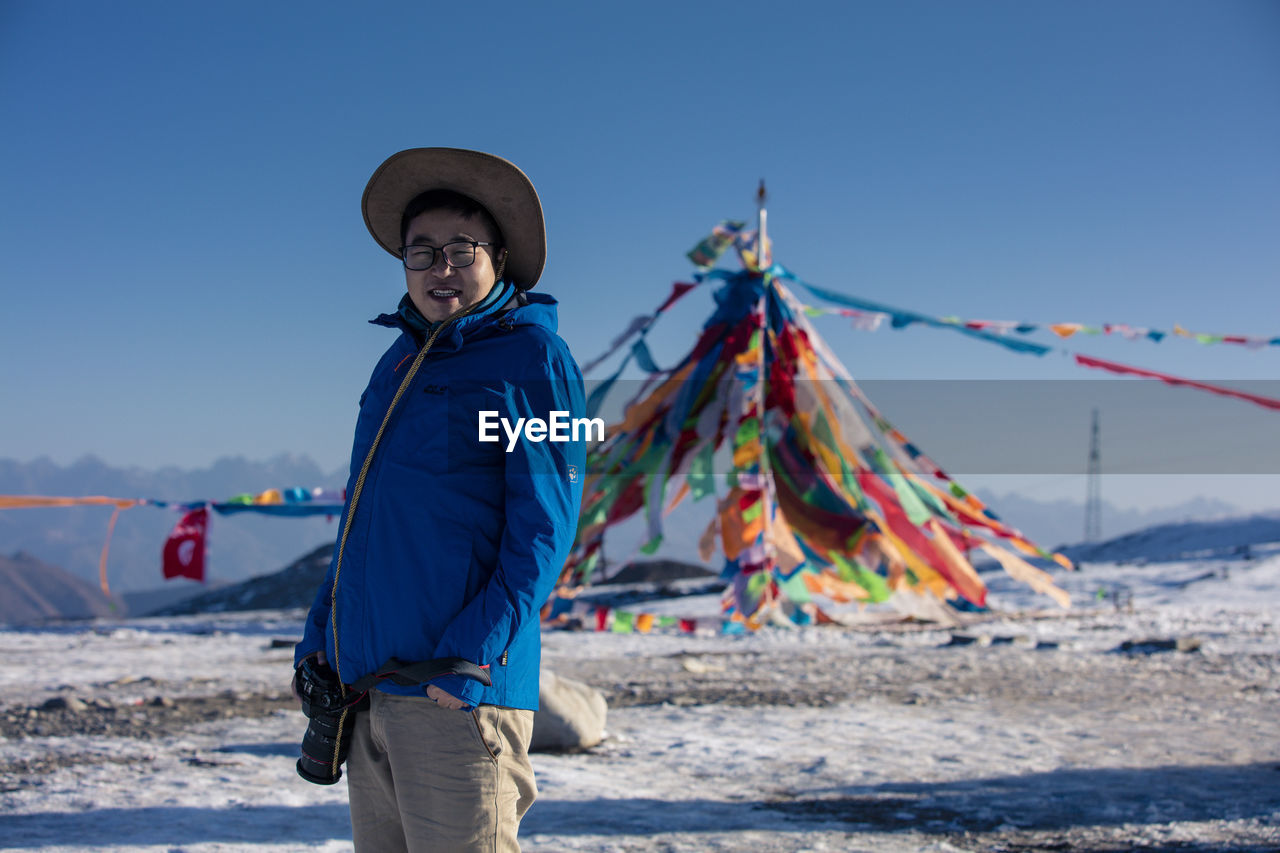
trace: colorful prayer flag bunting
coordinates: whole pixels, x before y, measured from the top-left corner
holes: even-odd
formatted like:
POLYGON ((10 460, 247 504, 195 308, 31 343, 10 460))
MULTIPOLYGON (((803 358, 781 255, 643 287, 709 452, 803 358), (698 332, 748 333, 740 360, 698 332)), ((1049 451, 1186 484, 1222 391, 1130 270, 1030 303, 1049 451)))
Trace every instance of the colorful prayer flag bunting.
MULTIPOLYGON (((898 590, 926 591, 944 599, 963 599, 980 608, 986 591, 967 555, 983 544, 1005 555, 1000 538, 1032 556, 1053 557, 998 520, 877 412, 810 324, 812 313, 785 286, 789 281, 840 305, 850 319, 946 327, 1023 352, 1042 354, 1051 348, 847 297, 807 285, 776 264, 764 271, 713 269, 699 275, 699 281, 717 281, 716 308, 690 352, 670 371, 657 371, 590 455, 578 539, 561 579, 566 591, 591 581, 607 529, 644 510, 651 548, 661 541, 663 516, 690 495, 697 501, 715 494, 715 510, 698 549, 705 558, 718 546, 725 558, 722 630, 754 629, 782 615, 797 625, 827 620, 816 595, 834 602, 883 601, 898 590), (722 478, 712 472, 718 458, 725 467, 722 478)), ((632 613, 595 610, 597 630, 638 631, 641 623, 632 613)), ((1010 555, 1002 564, 1011 575, 1030 577, 1010 555)))

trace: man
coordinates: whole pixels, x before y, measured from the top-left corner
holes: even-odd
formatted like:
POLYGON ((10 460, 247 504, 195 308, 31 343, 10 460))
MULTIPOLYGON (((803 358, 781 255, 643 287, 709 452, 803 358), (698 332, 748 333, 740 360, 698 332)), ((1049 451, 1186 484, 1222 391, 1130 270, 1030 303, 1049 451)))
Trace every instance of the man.
POLYGON ((518 850, 517 825, 537 793, 527 753, 537 701, 540 652, 539 612, 572 545, 581 497, 584 445, 535 432, 483 434, 482 424, 548 422, 558 412, 576 418, 585 411, 580 370, 556 330, 555 299, 531 292, 545 261, 545 230, 538 196, 525 174, 502 158, 474 151, 424 147, 400 152, 378 167, 363 194, 363 216, 375 240, 403 264, 407 291, 396 312, 371 321, 401 333, 379 362, 361 399, 341 532, 330 569, 312 607, 294 659, 301 675, 330 665, 347 701, 369 686, 369 708, 353 715, 347 781, 357 851, 518 850), (415 682, 406 663, 449 662, 451 672, 415 682))

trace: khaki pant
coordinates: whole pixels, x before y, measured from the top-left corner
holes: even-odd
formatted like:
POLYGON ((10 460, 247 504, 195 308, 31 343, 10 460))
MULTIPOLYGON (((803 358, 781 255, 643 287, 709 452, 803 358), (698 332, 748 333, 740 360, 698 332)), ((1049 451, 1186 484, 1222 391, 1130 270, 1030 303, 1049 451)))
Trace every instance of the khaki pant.
POLYGON ((355 850, 370 853, 402 851, 413 853, 479 851, 498 853, 518 851, 517 826, 537 794, 527 749, 532 733, 533 711, 483 705, 471 712, 443 709, 427 698, 397 696, 371 690, 371 708, 358 714, 347 765, 347 774, 355 850))

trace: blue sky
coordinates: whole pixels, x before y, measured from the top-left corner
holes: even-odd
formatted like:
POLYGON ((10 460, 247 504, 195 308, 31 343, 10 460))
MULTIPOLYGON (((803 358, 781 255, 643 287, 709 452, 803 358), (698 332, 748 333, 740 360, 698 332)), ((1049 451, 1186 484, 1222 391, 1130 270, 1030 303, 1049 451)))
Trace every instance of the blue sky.
MULTIPOLYGON (((396 305, 404 275, 363 229, 358 200, 370 173, 387 155, 409 146, 444 145, 491 150, 521 165, 538 186, 548 218, 550 259, 540 287, 561 300, 561 333, 583 363, 690 271, 683 254, 720 218, 749 218, 756 181, 767 178, 776 259, 821 286, 928 313, 1003 320, 1106 322, 1263 336, 1280 336, 1280 5, 1273 2, 668 3, 310 4, 8 2, 0 6, 0 255, 3 458, 71 460, 90 452, 113 464, 203 466, 219 456, 307 453, 328 469, 345 465, 358 395, 389 334, 363 321, 396 305)), ((923 327, 865 333, 824 317, 818 327, 858 379, 1101 379, 1057 355, 1037 359, 923 327)), ((1208 380, 1280 380, 1280 349, 1091 339, 1066 345, 1101 357, 1208 380)), ((657 360, 670 363, 688 348, 710 305, 709 294, 694 292, 652 334, 657 360)), ((1185 391, 1186 405, 1220 410, 1226 439, 1238 418, 1265 430, 1248 405, 1185 391)), ((1089 414, 1079 413, 1083 455, 1089 414)))

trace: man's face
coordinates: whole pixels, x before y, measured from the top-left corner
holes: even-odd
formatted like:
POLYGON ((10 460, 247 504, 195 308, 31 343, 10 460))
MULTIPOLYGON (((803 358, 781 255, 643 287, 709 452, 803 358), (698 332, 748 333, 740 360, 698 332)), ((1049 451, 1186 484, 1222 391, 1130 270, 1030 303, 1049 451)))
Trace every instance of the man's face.
MULTIPOLYGON (((494 247, 476 247, 474 263, 458 269, 447 265, 440 251, 436 251, 432 266, 426 270, 405 270, 407 290, 413 303, 428 321, 439 322, 464 308, 477 304, 488 295, 497 279, 492 254, 494 247)), ((405 246, 428 245, 438 250, 448 243, 462 241, 494 242, 497 238, 478 219, 468 218, 446 210, 427 210, 413 218, 406 229, 405 246)))

